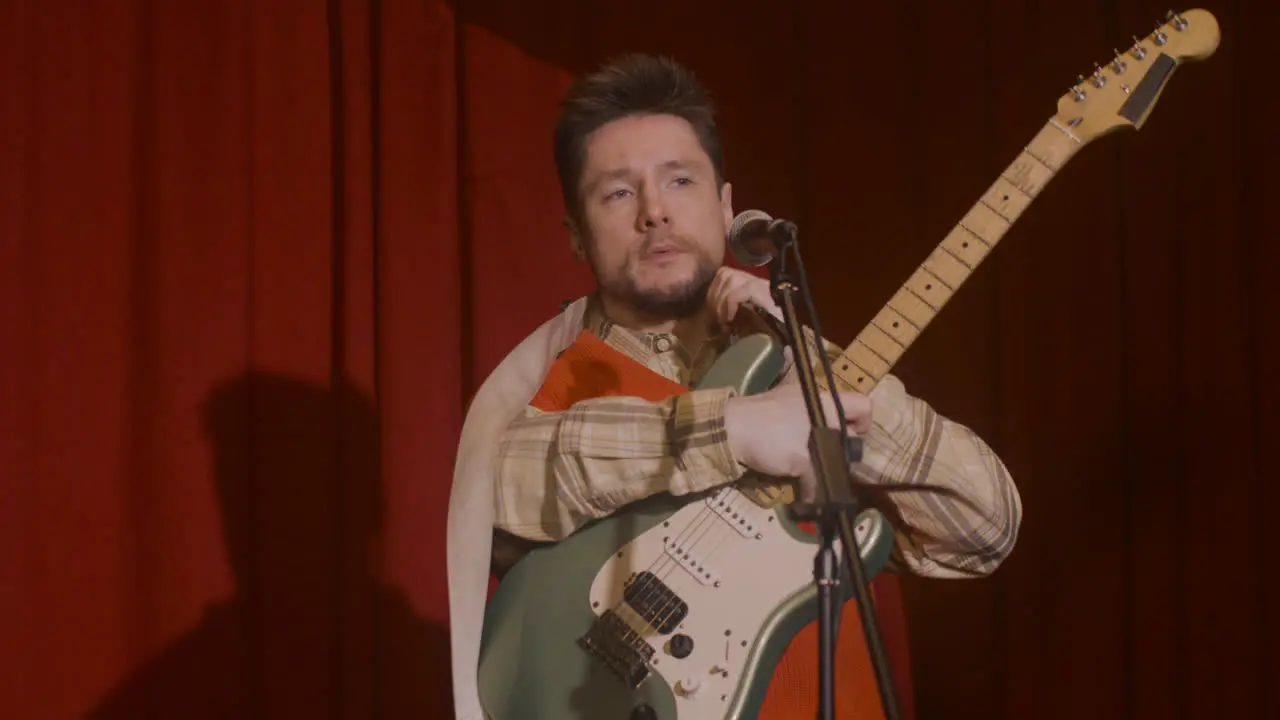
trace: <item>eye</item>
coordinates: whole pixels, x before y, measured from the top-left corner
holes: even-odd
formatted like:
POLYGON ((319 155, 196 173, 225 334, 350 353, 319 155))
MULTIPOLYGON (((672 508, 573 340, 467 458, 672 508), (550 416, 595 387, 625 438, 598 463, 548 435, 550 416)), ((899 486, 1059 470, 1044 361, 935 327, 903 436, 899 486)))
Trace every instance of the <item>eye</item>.
POLYGON ((608 193, 605 197, 606 200, 612 200, 621 199, 631 192, 625 188, 621 188, 608 193))
POLYGON ((694 181, 690 178, 682 176, 675 178, 675 183, 679 185, 690 185, 694 181))

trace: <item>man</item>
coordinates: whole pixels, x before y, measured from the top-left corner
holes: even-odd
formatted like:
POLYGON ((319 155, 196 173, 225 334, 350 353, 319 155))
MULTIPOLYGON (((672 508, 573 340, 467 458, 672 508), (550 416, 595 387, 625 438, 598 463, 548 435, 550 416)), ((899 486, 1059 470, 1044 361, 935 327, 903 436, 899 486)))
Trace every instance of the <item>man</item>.
MULTIPOLYGON (((599 287, 586 302, 582 325, 614 349, 667 379, 690 389, 727 346, 734 327, 758 309, 780 317, 765 280, 723 265, 727 231, 733 217, 731 186, 725 179, 720 141, 708 95, 687 71, 669 60, 631 55, 579 81, 567 95, 555 132, 555 159, 563 194, 572 253, 590 266, 599 287)), ((808 449, 809 420, 792 367, 774 390, 743 398, 726 389, 694 389, 657 401, 621 396, 587 398, 555 412, 530 406, 504 428, 493 451, 495 560, 500 569, 517 559, 521 544, 560 541, 591 520, 607 516, 630 503, 661 492, 682 495, 737 481, 752 472, 776 478, 798 478, 802 497, 815 493, 808 449)), ((974 432, 939 415, 891 375, 884 377, 869 397, 850 392, 840 396, 852 432, 864 437, 864 457, 855 469, 859 480, 876 488, 897 525, 893 566, 927 577, 978 577, 990 574, 1012 552, 1022 511, 1017 490, 999 459, 974 432)))

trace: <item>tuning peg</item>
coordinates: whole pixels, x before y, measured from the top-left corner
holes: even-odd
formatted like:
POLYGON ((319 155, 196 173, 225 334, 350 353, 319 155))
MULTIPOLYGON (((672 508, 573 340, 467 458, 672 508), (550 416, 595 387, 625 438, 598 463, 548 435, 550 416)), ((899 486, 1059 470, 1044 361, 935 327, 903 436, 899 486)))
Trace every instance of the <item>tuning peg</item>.
POLYGON ((1111 64, 1110 64, 1113 70, 1116 74, 1121 74, 1126 70, 1127 66, 1122 57, 1120 51, 1113 49, 1115 57, 1111 64))
POLYGON ((1166 44, 1168 37, 1164 30, 1164 26, 1163 23, 1156 23, 1152 36, 1154 43, 1158 46, 1162 46, 1166 44))
POLYGON ((1133 36, 1134 43, 1130 51, 1130 52, 1135 59, 1140 61, 1144 59, 1146 55, 1146 49, 1141 45, 1141 41, 1135 36, 1133 36))
POLYGON ((1168 10, 1165 21, 1171 23, 1175 30, 1181 32, 1187 27, 1188 23, 1186 20, 1173 10, 1168 10))
POLYGON ((1086 93, 1080 86, 1084 79, 1081 77, 1079 82, 1072 86, 1069 91, 1075 101, 1080 102, 1086 98, 1086 93))
POLYGON ((1095 87, 1100 88, 1104 87, 1106 83, 1106 79, 1100 66, 1095 62, 1095 71, 1092 76, 1092 83, 1095 87))

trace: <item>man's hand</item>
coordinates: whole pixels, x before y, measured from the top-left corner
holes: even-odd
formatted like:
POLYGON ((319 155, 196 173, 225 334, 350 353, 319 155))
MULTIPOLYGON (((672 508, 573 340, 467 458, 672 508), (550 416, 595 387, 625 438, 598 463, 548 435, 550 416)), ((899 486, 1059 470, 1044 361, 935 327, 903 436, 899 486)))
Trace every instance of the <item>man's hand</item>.
MULTIPOLYGON (((801 388, 798 384, 788 384, 757 395, 734 397, 726 405, 725 424, 730 448, 739 461, 752 469, 770 476, 799 479, 798 500, 812 503, 817 497, 816 479, 809 452, 810 421, 801 388)), ((839 394, 850 434, 857 435, 865 433, 871 426, 872 404, 868 396, 850 391, 839 394)), ((838 419, 829 392, 820 392, 824 405, 824 413, 830 427, 837 427, 838 419)))
POLYGON ((716 317, 722 327, 728 328, 737 315, 739 308, 748 303, 768 312, 781 321, 782 315, 772 297, 769 281, 741 270, 724 266, 719 269, 708 290, 708 303, 714 309, 716 317))

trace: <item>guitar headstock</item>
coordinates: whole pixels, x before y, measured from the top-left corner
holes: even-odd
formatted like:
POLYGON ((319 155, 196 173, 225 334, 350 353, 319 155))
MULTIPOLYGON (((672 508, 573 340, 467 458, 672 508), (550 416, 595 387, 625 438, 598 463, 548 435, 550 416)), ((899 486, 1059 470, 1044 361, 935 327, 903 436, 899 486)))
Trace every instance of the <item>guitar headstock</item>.
POLYGON ((1105 65, 1097 65, 1090 75, 1080 77, 1075 86, 1059 100, 1056 122, 1084 143, 1115 130, 1126 127, 1142 128, 1178 64, 1206 59, 1216 51, 1220 38, 1218 22, 1212 14, 1202 9, 1195 9, 1180 13, 1169 12, 1165 21, 1143 39, 1136 38, 1128 49, 1115 51, 1115 57, 1105 65))

